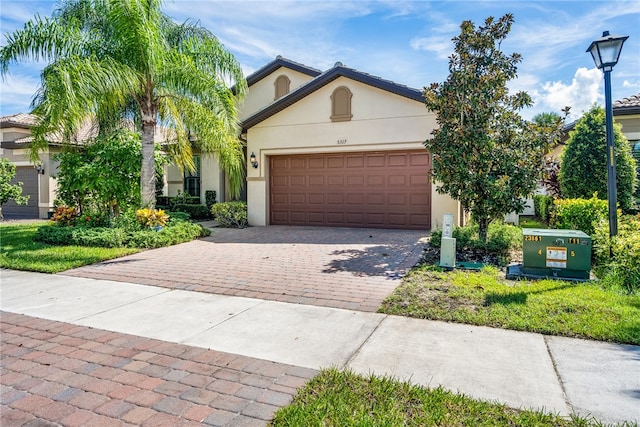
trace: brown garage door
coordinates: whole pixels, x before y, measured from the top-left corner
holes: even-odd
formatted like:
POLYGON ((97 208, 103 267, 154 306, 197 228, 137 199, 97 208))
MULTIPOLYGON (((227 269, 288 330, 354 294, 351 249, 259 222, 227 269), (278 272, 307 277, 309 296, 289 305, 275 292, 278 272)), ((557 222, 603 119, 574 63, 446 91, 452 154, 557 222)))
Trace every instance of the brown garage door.
POLYGON ((8 219, 17 218, 38 218, 39 214, 38 203, 38 174, 33 166, 26 166, 24 167, 17 167, 15 176, 11 183, 12 184, 19 182, 23 183, 22 189, 23 187, 22 195, 30 195, 27 205, 16 205, 14 201, 10 201, 3 205, 2 208, 3 215, 8 219))
POLYGON ((427 175, 430 168, 430 155, 424 150, 417 151, 350 153, 277 156, 270 157, 270 222, 274 225, 301 225, 417 229, 430 229, 431 219, 431 187, 427 175))

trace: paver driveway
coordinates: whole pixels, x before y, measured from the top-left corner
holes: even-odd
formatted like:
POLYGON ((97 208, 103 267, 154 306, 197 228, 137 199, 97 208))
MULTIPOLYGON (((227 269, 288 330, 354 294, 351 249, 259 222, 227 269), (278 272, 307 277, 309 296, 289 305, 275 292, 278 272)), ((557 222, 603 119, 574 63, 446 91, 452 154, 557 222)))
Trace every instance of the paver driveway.
POLYGON ((147 251, 121 258, 67 271, 60 274, 127 282, 236 296, 243 296, 278 301, 374 312, 386 296, 398 285, 403 274, 417 262, 422 252, 427 233, 422 231, 305 227, 270 226, 241 229, 214 229, 211 237, 175 246, 147 251))

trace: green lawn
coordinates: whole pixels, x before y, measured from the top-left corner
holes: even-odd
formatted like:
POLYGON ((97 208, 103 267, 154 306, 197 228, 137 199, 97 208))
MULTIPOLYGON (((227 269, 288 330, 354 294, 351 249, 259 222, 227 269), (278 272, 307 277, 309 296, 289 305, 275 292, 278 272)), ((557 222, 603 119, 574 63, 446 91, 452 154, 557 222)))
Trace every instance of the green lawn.
POLYGON ((70 269, 138 252, 141 249, 129 248, 106 248, 71 246, 53 246, 33 241, 33 239, 39 226, 46 224, 46 222, 39 223, 17 224, 16 223, 0 224, 0 267, 19 270, 24 270, 48 273, 56 273, 70 269))
POLYGON ((403 279, 403 283, 384 302, 379 312, 419 318, 432 319, 565 336, 633 344, 640 345, 640 294, 630 295, 600 287, 597 282, 581 283, 549 280, 533 281, 508 281, 494 268, 487 268, 480 272, 453 271, 449 272, 438 271, 432 267, 423 266, 415 269, 403 279))
POLYGON ((325 426, 413 426, 417 427, 436 426, 585 426, 601 425, 596 421, 577 417, 565 418, 540 411, 517 410, 503 405, 475 400, 465 396, 447 391, 442 388, 429 389, 383 377, 357 375, 351 372, 328 369, 322 371, 303 388, 298 393, 290 405, 279 410, 271 423, 272 427, 325 426))

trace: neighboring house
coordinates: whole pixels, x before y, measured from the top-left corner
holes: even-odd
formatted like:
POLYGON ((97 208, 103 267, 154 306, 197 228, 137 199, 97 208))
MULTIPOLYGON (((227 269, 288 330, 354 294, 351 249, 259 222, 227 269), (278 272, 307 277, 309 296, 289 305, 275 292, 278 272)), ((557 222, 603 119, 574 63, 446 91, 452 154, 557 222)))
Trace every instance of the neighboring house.
POLYGON ((28 195, 29 199, 27 205, 17 205, 11 200, 2 207, 4 217, 8 219, 15 218, 47 218, 52 208, 55 197, 55 179, 51 177, 51 173, 57 166, 52 159, 52 155, 59 150, 59 146, 52 143, 47 151, 40 154, 40 162, 34 163, 29 160, 27 148, 31 134, 30 127, 35 124, 35 116, 20 113, 14 115, 0 117, 0 128, 1 134, 0 155, 8 159, 16 165, 16 174, 14 182, 23 182, 23 195, 28 195))
POLYGON ((613 112, 614 120, 622 125, 622 132, 630 143, 636 157, 640 156, 640 92, 638 94, 613 102, 613 112))
MULTIPOLYGON (((23 182, 23 195, 29 195, 28 205, 17 205, 11 200, 2 207, 4 217, 8 219, 16 218, 47 219, 53 211, 56 197, 57 183, 55 177, 59 164, 54 158, 55 154, 60 153, 67 144, 63 143, 60 135, 47 135, 48 145, 46 150, 39 153, 39 161, 34 163, 29 158, 29 144, 32 140, 31 133, 31 127, 36 124, 36 116, 29 114, 20 113, 13 115, 0 117, 0 130, 1 134, 0 151, 0 156, 9 159, 16 167, 16 175, 12 182, 23 182)), ((71 142, 80 145, 97 135, 97 129, 90 124, 86 124, 77 134, 72 136, 71 142)), ((159 127, 156 131, 156 142, 161 142, 167 139, 166 133, 159 127)))

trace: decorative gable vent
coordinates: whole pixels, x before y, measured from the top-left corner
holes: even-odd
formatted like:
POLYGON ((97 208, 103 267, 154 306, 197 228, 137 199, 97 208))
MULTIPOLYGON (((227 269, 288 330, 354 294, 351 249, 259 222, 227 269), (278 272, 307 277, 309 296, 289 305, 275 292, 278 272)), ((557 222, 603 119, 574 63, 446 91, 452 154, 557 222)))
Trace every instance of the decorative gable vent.
POLYGON ((351 105, 352 93, 346 86, 342 86, 335 89, 331 95, 332 107, 332 113, 330 118, 333 122, 350 121, 352 117, 351 110, 351 105))

